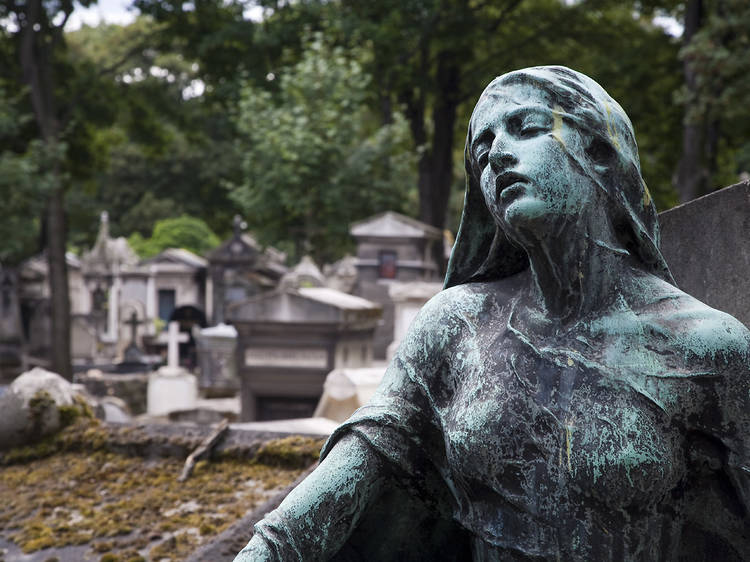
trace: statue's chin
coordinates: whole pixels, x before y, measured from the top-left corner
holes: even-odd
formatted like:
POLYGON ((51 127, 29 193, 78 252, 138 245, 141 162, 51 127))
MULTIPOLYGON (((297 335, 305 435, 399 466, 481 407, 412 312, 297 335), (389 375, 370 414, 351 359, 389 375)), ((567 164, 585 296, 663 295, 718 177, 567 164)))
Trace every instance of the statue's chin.
POLYGON ((563 199, 549 201, 529 195, 515 199, 499 209, 501 227, 510 238, 523 245, 552 237, 559 236, 560 232, 565 229, 565 225, 573 225, 582 221, 588 216, 587 210, 590 206, 585 202, 580 201, 574 202, 563 199))
POLYGON ((534 233, 541 234, 547 230, 546 225, 551 222, 551 218, 552 209, 550 209, 549 203, 534 197, 528 196, 524 196, 514 200, 506 206, 503 211, 503 220, 510 234, 514 232, 534 233))

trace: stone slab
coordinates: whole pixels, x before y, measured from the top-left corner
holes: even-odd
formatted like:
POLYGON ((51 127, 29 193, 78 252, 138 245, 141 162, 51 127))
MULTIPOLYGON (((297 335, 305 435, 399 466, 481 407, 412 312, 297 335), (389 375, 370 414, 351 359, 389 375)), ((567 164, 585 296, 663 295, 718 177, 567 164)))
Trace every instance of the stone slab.
POLYGON ((115 396, 124 400, 133 415, 139 415, 146 412, 148 373, 118 374, 103 373, 98 370, 91 370, 86 373, 76 373, 75 382, 82 384, 90 394, 96 397, 115 396))
POLYGON ((734 316, 746 325, 750 325, 750 293, 748 289, 750 276, 750 181, 746 180, 659 214, 662 241, 661 245, 662 251, 680 289, 697 298, 712 307, 726 312, 734 316))

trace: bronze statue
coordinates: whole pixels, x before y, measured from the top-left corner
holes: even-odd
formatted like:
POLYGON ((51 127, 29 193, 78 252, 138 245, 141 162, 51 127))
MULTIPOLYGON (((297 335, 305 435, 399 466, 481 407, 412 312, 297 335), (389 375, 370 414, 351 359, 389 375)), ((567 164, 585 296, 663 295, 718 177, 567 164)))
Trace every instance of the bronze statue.
POLYGON ((466 147, 467 190, 462 220, 446 278, 446 288, 424 307, 387 371, 378 393, 331 436, 322 452, 320 466, 256 527, 255 536, 235 560, 311 560, 642 561, 750 560, 750 332, 734 318, 709 307, 677 289, 659 249, 657 215, 643 180, 632 126, 623 109, 593 80, 568 68, 551 66, 522 69, 496 78, 482 94, 470 121, 466 147))

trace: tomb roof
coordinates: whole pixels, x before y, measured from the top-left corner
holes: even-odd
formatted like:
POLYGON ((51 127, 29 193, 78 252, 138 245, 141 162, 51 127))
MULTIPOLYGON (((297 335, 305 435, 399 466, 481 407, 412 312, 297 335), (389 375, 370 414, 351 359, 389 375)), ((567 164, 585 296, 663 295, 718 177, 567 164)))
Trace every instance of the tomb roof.
POLYGON ((350 227, 350 234, 355 237, 414 238, 420 238, 441 239, 442 235, 441 231, 437 228, 407 216, 391 211, 387 211, 354 223, 350 227))
POLYGON ((333 306, 343 309, 356 310, 363 310, 379 308, 379 305, 363 298, 352 295, 333 289, 325 287, 309 287, 305 288, 300 288, 296 291, 305 298, 333 306))
POLYGON ((151 258, 141 261, 142 265, 148 265, 160 263, 173 263, 186 265, 197 269, 206 267, 208 263, 207 260, 184 248, 167 248, 157 255, 151 258))

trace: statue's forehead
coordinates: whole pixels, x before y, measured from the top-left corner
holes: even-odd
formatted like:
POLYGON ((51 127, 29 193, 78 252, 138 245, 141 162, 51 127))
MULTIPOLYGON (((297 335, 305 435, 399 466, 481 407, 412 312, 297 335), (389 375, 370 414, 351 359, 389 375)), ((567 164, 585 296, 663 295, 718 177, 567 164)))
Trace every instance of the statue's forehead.
POLYGON ((501 117, 509 112, 525 108, 530 110, 539 109, 552 109, 553 103, 549 93, 538 87, 527 84, 498 85, 494 88, 492 83, 483 93, 476 105, 471 120, 471 129, 476 134, 501 117))

